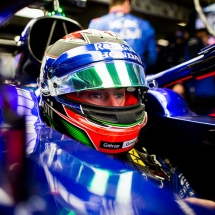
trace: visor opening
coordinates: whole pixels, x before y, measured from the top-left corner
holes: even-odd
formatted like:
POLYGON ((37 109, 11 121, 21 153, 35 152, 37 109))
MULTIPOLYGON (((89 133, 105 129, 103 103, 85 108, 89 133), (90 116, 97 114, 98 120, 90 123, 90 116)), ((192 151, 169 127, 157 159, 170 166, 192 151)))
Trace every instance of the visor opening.
POLYGON ((107 121, 117 122, 117 118, 116 115, 112 114, 106 114, 98 113, 94 113, 96 117, 99 117, 100 119, 109 120, 107 121))

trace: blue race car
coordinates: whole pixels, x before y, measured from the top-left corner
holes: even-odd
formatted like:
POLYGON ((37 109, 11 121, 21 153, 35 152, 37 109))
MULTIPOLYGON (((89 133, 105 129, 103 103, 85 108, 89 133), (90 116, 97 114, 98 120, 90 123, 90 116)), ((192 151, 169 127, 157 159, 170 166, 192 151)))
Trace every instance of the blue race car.
MULTIPOLYGON (((80 26, 72 20, 56 17, 44 17, 31 21, 25 29, 20 41, 20 50, 15 59, 17 60, 16 75, 13 79, 2 78, 1 91, 1 166, 2 170, 1 185, 3 199, 1 203, 1 212, 9 214, 26 213, 35 214, 107 214, 188 214, 190 210, 196 214, 214 214, 214 212, 202 207, 185 203, 180 196, 163 188, 163 181, 168 178, 168 172, 178 172, 170 166, 169 161, 165 161, 167 170, 160 167, 160 161, 153 159, 150 163, 151 156, 158 153, 168 157, 171 161, 186 177, 200 196, 204 198, 214 200, 214 191, 212 170, 213 166, 214 139, 213 135, 214 123, 214 118, 197 114, 191 110, 182 96, 165 86, 191 76, 198 76, 210 73, 213 67, 213 47, 203 51, 202 55, 190 61, 171 69, 145 78, 152 87, 148 91, 145 101, 145 108, 148 115, 148 123, 141 131, 139 136, 140 148, 146 148, 149 153, 131 154, 129 158, 119 160, 89 148, 65 134, 54 129, 55 125, 46 125, 39 106, 40 93, 37 88, 36 79, 39 75, 44 47, 40 48, 36 47, 34 38, 38 38, 35 30, 44 24, 47 28, 57 22, 68 23, 80 30, 80 26), (141 163, 141 156, 144 158, 148 156, 149 160, 143 161, 152 168, 144 175, 146 170, 141 163)), ((192 192, 183 175, 175 174, 175 181, 181 180, 180 184, 172 183, 179 194, 189 193, 192 197, 192 192)), ((54 38, 51 42, 48 32, 43 43, 49 45, 59 38, 54 38)), ((50 117, 52 113, 47 107, 46 112, 50 117)))

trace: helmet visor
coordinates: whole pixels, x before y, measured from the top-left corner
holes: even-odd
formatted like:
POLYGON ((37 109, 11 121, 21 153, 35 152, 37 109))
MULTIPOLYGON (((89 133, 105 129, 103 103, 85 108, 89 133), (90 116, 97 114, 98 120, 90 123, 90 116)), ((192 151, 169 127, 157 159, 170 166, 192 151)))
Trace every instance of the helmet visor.
POLYGON ((145 76, 144 69, 141 65, 124 61, 114 61, 107 63, 101 62, 93 64, 89 67, 82 68, 81 70, 72 71, 72 72, 64 76, 59 78, 55 76, 47 81, 48 82, 50 93, 53 96, 75 92, 79 92, 84 90, 101 89, 109 88, 132 87, 147 87, 145 76))

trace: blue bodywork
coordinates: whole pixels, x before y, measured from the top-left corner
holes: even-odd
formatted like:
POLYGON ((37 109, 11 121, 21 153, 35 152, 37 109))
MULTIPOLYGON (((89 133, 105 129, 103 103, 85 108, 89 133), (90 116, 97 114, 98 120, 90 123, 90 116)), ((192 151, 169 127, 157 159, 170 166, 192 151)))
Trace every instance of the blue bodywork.
MULTIPOLYGON (((1 128, 1 138, 8 142, 4 145, 1 141, 1 146, 5 147, 1 152, 1 163, 5 162, 6 167, 12 165, 11 162, 20 164, 20 168, 9 170, 2 166, 1 172, 9 178, 5 183, 11 183, 16 198, 11 197, 11 202, 5 201, 1 201, 0 210, 8 214, 15 214, 14 211, 23 210, 33 214, 116 214, 161 214, 187 214, 186 210, 193 210, 197 214, 212 214, 214 213, 204 208, 188 205, 176 195, 164 189, 160 189, 148 179, 144 178, 140 173, 115 159, 102 153, 95 151, 72 139, 67 137, 44 124, 41 119, 38 104, 38 98, 39 96, 37 88, 19 87, 8 85, 1 85, 1 105, 4 115, 1 115, 3 120, 1 128), (26 136, 26 141, 16 141, 16 147, 17 153, 25 149, 25 162, 18 156, 14 156, 14 148, 9 147, 15 143, 14 138, 10 138, 10 135, 15 135, 14 131, 26 136), (26 203, 22 208, 16 203, 24 200, 26 203), (33 204, 33 200, 39 201, 39 208, 33 204), (21 172, 25 177, 22 182, 19 177, 21 172), (16 186, 22 188, 24 196, 19 193, 21 191, 16 186), (11 176, 16 172, 16 176, 11 181, 11 176), (24 118, 25 124, 20 123, 24 118), (5 154, 4 150, 9 152, 5 154), (18 120, 19 126, 16 125, 18 120)), ((160 89, 148 93, 162 106, 160 116, 167 117, 175 117, 180 115, 187 116, 188 110, 183 100, 170 90, 160 89), (180 111, 174 110, 177 101, 182 110, 180 111)), ((3 193, 7 191, 2 187, 3 193)))
MULTIPOLYGON (((214 210, 210 211, 202 207, 187 204, 176 195, 164 189, 160 189, 138 172, 113 157, 95 151, 47 126, 41 119, 38 103, 39 93, 34 83, 33 87, 21 85, 17 86, 1 83, 0 88, 0 172, 0 214, 57 214, 61 215, 68 214, 84 215, 88 214, 105 215, 125 214, 132 215, 147 214, 151 215, 182 214, 215 214, 214 210)), ((144 146, 148 144, 149 148, 155 146, 162 152, 171 158, 179 169, 183 170, 203 197, 210 199, 215 199, 214 178, 213 174, 214 162, 214 132, 215 118, 197 115, 190 110, 186 102, 180 95, 165 87, 180 80, 198 76, 213 71, 214 50, 215 45, 203 50, 197 58, 157 74, 146 77, 148 83, 153 82, 156 86, 149 90, 145 104, 149 119, 148 125, 141 130, 140 139, 144 146)), ((21 42, 25 43, 29 32, 28 25, 21 38, 21 42)))
POLYGON ((200 51, 198 56, 197 57, 192 59, 172 68, 166 70, 157 74, 147 76, 147 81, 149 82, 153 82, 151 81, 156 80, 158 86, 160 87, 164 87, 172 85, 174 82, 178 82, 180 80, 185 80, 190 78, 194 78, 199 76, 214 72, 214 67, 213 63, 214 59, 215 45, 211 45, 211 46, 205 48, 200 51))
MULTIPOLYGON (((14 162, 20 163, 22 168, 18 170, 15 170, 17 177, 11 182, 10 177, 10 172, 3 166, 2 171, 5 175, 9 175, 9 183, 20 186, 24 191, 25 196, 19 194, 20 190, 16 188, 13 191, 18 197, 12 200, 9 206, 3 201, 1 210, 13 214, 17 207, 16 203, 32 197, 38 198, 43 206, 43 209, 33 208, 29 199, 26 204, 31 208, 32 214, 40 212, 42 215, 45 210, 49 214, 113 214, 113 211, 119 210, 119 214, 188 214, 181 205, 185 204, 174 194, 164 189, 160 189, 152 182, 146 179, 138 172, 119 161, 111 157, 93 150, 45 125, 41 119, 38 102, 39 98, 39 92, 36 87, 7 85, 3 84, 1 87, 1 96, 0 98, 2 131, 7 130, 8 132, 1 132, 1 162, 6 162, 7 165, 11 165, 10 161, 13 153, 4 154, 5 150, 11 151, 10 147, 14 140, 8 137, 18 130, 21 136, 25 135, 26 141, 20 141, 16 152, 26 152, 21 155, 26 157, 26 163, 22 165, 22 159, 16 156, 14 162), (25 175, 25 180, 21 182, 20 177, 21 173, 25 175), (22 125, 17 127, 17 122, 22 125), (7 142, 6 146, 4 143, 5 139, 7 142), (26 192, 30 188, 31 192, 26 192)), ((149 125, 141 131, 144 138, 148 136, 152 144, 163 142, 169 139, 172 141, 176 140, 183 143, 204 145, 206 140, 208 131, 213 130, 215 122, 214 118, 199 116, 190 111, 183 97, 168 88, 155 88, 149 90, 145 103, 149 118, 149 125), (154 119, 159 122, 159 124, 163 139, 158 140, 159 136, 153 137, 147 131, 154 119)), ((213 214, 213 212, 209 211, 204 208, 187 205, 185 206, 193 210, 198 214, 213 214)))

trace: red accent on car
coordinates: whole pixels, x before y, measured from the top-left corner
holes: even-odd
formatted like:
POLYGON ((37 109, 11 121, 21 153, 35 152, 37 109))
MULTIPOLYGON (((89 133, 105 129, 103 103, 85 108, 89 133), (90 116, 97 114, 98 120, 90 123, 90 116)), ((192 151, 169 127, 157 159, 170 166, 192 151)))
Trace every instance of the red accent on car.
POLYGON ((213 71, 213 72, 199 76, 194 79, 198 80, 202 80, 201 79, 209 77, 215 75, 215 71, 213 71))
POLYGON ((177 83, 179 83, 185 80, 191 79, 193 76, 187 76, 187 77, 180 79, 176 81, 170 83, 164 86, 165 87, 169 87, 177 83))

